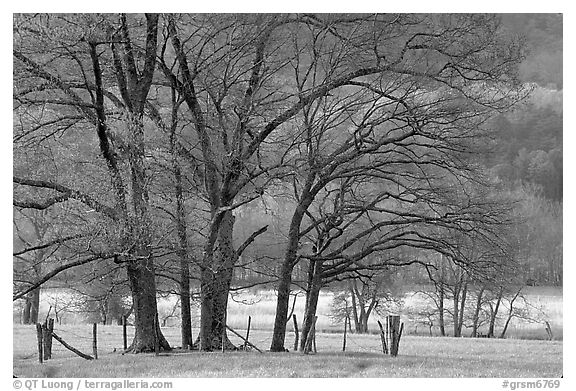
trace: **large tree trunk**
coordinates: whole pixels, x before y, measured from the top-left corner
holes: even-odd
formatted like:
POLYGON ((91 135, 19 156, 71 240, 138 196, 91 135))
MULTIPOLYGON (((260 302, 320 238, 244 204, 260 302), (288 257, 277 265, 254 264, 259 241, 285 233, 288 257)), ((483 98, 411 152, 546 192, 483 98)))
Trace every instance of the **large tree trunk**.
POLYGON ((211 336, 213 313, 213 303, 212 299, 213 295, 214 274, 208 267, 203 266, 200 277, 201 282, 200 297, 201 302, 200 309, 201 313, 200 322, 200 327, 198 341, 200 350, 208 351, 212 350, 212 334, 211 336))
POLYGON ((300 236, 300 226, 305 212, 313 200, 313 197, 308 193, 311 185, 310 180, 306 188, 302 193, 305 194, 296 209, 293 215, 288 233, 288 241, 283 262, 281 266, 278 287, 278 293, 273 334, 271 346, 270 350, 276 352, 286 351, 284 344, 288 314, 292 276, 293 270, 298 258, 297 254, 300 236))
POLYGON ((278 295, 275 317, 273 336, 270 350, 274 352, 283 352, 286 350, 284 346, 287 319, 289 306, 292 271, 293 267, 291 263, 285 260, 281 267, 280 276, 277 295, 278 295))
POLYGON ((368 333, 368 323, 369 315, 367 311, 363 310, 362 312, 361 310, 361 333, 365 334, 368 333))
MULTIPOLYGON (((148 352, 154 351, 156 330, 154 329, 155 319, 154 319, 157 312, 155 277, 153 260, 149 258, 145 260, 133 261, 128 264, 127 270, 134 308, 135 320, 134 319, 135 335, 133 341, 128 351, 133 353, 148 352)), ((159 345, 162 350, 170 350, 170 346, 158 327, 159 345)))
POLYGON ((205 267, 201 274, 201 309, 200 342, 200 349, 207 351, 215 349, 222 349, 222 343, 227 350, 237 348, 228 340, 226 330, 226 316, 228 299, 234 266, 237 258, 233 245, 233 237, 234 217, 231 211, 226 211, 223 216, 219 226, 217 246, 214 253, 212 269, 205 267))
POLYGON ((38 323, 38 318, 40 299, 40 287, 32 291, 26 295, 25 304, 23 311, 23 324, 34 324, 38 323))
POLYGON ((366 333, 367 329, 367 319, 365 298, 364 295, 366 291, 366 287, 363 281, 360 281, 362 285, 362 290, 359 289, 355 279, 352 286, 353 290, 353 294, 356 298, 356 302, 358 307, 356 313, 358 317, 358 321, 356 327, 356 332, 360 334, 366 333))
POLYGON ((141 114, 129 115, 128 122, 128 132, 131 137, 129 159, 131 171, 132 195, 132 204, 134 216, 130 223, 130 236, 135 243, 131 252, 132 258, 127 265, 127 272, 134 305, 135 321, 135 336, 131 346, 128 350, 135 353, 153 351, 155 344, 155 335, 158 334, 160 347, 163 350, 170 350, 170 346, 159 329, 155 331, 155 318, 157 311, 155 271, 151 246, 149 200, 144 160, 144 127, 141 114))

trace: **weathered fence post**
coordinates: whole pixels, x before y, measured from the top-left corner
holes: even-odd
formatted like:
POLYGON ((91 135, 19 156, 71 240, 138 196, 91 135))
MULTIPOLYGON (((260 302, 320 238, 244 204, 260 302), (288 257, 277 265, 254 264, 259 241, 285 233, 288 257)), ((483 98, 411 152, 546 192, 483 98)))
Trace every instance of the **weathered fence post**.
POLYGON ((293 320, 295 336, 294 347, 294 351, 298 351, 299 333, 297 321, 296 314, 293 314, 293 320))
POLYGON ((383 354, 388 354, 388 347, 386 341, 386 335, 383 327, 380 321, 378 320, 377 322, 379 326, 380 330, 380 335, 382 346, 383 354))
POLYGON ((53 329, 54 323, 54 319, 48 317, 41 326, 42 332, 43 356, 43 360, 45 361, 52 358, 51 356, 52 336, 53 329))
POLYGON ((160 347, 159 340, 159 335, 158 330, 159 332, 159 326, 158 313, 155 313, 154 320, 154 345, 155 355, 158 356, 159 354, 160 347))
POLYGON ((251 316, 249 316, 248 319, 248 323, 247 327, 246 338, 244 344, 244 350, 246 350, 248 342, 250 330, 251 324, 251 316))
POLYGON ((125 352, 127 349, 127 319, 126 315, 123 315, 122 319, 123 335, 123 348, 125 352))
POLYGON ((48 339, 45 343, 45 345, 48 349, 48 358, 52 360, 52 335, 54 328, 54 318, 49 318, 48 323, 48 339))
POLYGON ((400 328, 396 345, 396 355, 398 354, 399 346, 401 339, 403 331, 404 325, 403 321, 400 326, 400 328))
POLYGON ((98 359, 97 348, 97 323, 93 323, 93 342, 92 340, 93 353, 94 359, 98 359))
POLYGON ((43 332, 42 327, 40 323, 37 323, 36 325, 38 344, 38 352, 39 362, 43 364, 43 332))

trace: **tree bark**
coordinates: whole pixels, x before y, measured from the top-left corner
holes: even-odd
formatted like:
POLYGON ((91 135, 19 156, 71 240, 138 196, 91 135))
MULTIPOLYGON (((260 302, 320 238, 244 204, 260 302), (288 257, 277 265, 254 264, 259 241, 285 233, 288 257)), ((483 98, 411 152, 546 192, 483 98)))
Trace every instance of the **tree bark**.
POLYGON ((314 198, 308 193, 313 181, 309 178, 305 187, 302 198, 293 215, 288 233, 288 241, 283 262, 281 266, 278 287, 278 293, 273 334, 271 346, 270 350, 276 352, 286 351, 284 344, 286 332, 286 326, 288 318, 288 313, 293 269, 297 262, 298 258, 297 254, 300 237, 300 227, 305 212, 310 205, 314 198))
POLYGON ((156 333, 158 333, 159 342, 161 350, 171 350, 170 346, 155 323, 155 317, 157 313, 155 270, 151 248, 149 200, 146 184, 146 176, 144 164, 144 127, 141 115, 131 115, 128 121, 129 133, 132 138, 129 156, 132 184, 132 205, 134 212, 134 217, 130 225, 131 233, 130 237, 135 241, 131 255, 134 259, 130 260, 127 265, 127 272, 134 305, 135 321, 135 336, 129 351, 134 353, 154 351, 156 333))
POLYGON ((322 264, 319 260, 313 263, 314 265, 313 271, 307 293, 306 302, 306 307, 303 324, 302 325, 302 331, 300 343, 300 350, 304 352, 307 342, 307 338, 316 318, 317 305, 322 284, 322 276, 321 278, 322 264))
POLYGON ((351 296, 352 311, 353 315, 354 322, 355 328, 355 332, 358 333, 360 332, 360 326, 358 314, 357 309, 357 302, 355 292, 353 285, 354 283, 355 285, 355 280, 353 280, 349 282, 349 289, 351 296))
POLYGON ((26 295, 25 304, 23 312, 23 324, 34 324, 38 323, 38 318, 40 299, 40 288, 37 288, 30 292, 26 295))
POLYGON ((362 293, 358 288, 355 280, 353 286, 359 311, 358 320, 357 332, 361 334, 366 333, 367 329, 367 318, 364 294, 366 286, 362 285, 362 293))
POLYGON ((233 228, 235 219, 231 211, 225 211, 219 225, 217 245, 214 254, 211 268, 205 267, 201 274, 201 310, 200 343, 201 350, 210 351, 214 349, 221 349, 223 343, 225 349, 237 349, 226 337, 226 315, 229 292, 235 263, 237 258, 233 246, 233 228))
MULTIPOLYGON (((155 324, 154 319, 157 312, 157 308, 155 278, 153 260, 150 258, 145 260, 137 262, 131 262, 127 268, 128 277, 131 290, 134 307, 134 319, 135 335, 131 345, 127 350, 132 353, 149 352, 153 352, 155 344, 155 324)), ((163 350, 170 350, 170 347, 160 330, 157 330, 159 338, 160 348, 163 350)))
POLYGON ((278 294, 272 343, 271 344, 270 350, 274 352, 284 352, 285 350, 284 343, 286 331, 286 325, 289 306, 291 281, 293 266, 285 260, 281 268, 278 289, 278 294))

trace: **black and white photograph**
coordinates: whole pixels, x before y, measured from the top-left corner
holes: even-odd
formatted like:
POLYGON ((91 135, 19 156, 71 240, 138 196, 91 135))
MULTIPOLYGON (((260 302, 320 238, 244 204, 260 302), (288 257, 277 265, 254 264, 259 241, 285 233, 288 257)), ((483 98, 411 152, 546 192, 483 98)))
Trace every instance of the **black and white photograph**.
POLYGON ((57 12, 12 14, 12 107, 12 389, 194 389, 198 383, 178 383, 179 378, 491 378, 488 389, 563 388, 563 15, 557 12, 462 12, 380 12, 381 5, 356 12, 137 13, 57 12))

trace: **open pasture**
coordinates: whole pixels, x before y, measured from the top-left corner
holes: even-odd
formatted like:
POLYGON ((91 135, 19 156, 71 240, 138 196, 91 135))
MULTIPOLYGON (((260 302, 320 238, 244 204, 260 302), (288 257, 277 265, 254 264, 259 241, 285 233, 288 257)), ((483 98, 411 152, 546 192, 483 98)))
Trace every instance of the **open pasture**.
MULTIPOLYGON (((14 329, 14 344, 13 367, 15 375, 23 377, 510 377, 561 377, 563 346, 562 341, 539 341, 535 340, 450 338, 413 336, 402 337, 399 357, 393 358, 382 354, 379 337, 375 335, 349 335, 346 352, 342 353, 342 334, 317 333, 318 354, 306 355, 296 352, 283 353, 233 352, 213 352, 209 353, 191 352, 163 354, 157 358, 153 354, 121 355, 122 335, 121 326, 99 326, 99 360, 87 361, 66 350, 54 340, 53 359, 42 364, 38 363, 35 330, 33 326, 16 325, 14 329)), ((56 333, 81 351, 91 354, 91 325, 62 326, 56 325, 56 333)), ((269 348, 271 331, 255 330, 251 332, 250 341, 263 350, 269 348)), ((173 346, 179 346, 179 328, 166 326, 162 331, 173 346)), ((294 334, 289 332, 286 337, 286 346, 292 346, 294 334)), ((230 334, 231 341, 241 345, 240 339, 230 334)))

